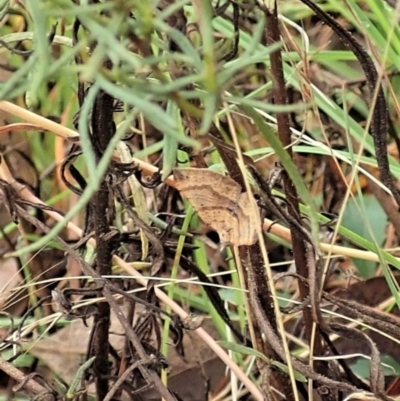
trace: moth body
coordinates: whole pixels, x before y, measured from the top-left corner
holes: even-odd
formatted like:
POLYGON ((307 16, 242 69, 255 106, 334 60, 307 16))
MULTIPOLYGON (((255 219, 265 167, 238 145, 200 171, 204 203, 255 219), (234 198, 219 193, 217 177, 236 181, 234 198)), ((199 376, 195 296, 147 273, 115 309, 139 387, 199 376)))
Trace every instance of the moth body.
POLYGON ((230 178, 218 173, 206 169, 192 168, 180 168, 173 171, 176 187, 191 204, 198 214, 201 220, 216 231, 219 235, 221 242, 226 245, 231 244, 235 246, 250 246, 257 242, 257 225, 260 225, 260 218, 255 200, 246 193, 242 193, 240 185, 230 178))

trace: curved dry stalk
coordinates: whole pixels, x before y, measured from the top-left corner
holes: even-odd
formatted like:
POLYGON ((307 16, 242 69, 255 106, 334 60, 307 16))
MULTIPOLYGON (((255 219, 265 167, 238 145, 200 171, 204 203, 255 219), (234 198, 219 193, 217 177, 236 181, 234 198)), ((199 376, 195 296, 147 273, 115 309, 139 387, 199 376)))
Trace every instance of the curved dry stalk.
POLYGON ((77 132, 48 119, 34 113, 21 107, 7 101, 0 101, 0 109, 13 115, 18 117, 23 120, 36 125, 42 128, 66 139, 71 139, 76 138, 80 135, 77 132))

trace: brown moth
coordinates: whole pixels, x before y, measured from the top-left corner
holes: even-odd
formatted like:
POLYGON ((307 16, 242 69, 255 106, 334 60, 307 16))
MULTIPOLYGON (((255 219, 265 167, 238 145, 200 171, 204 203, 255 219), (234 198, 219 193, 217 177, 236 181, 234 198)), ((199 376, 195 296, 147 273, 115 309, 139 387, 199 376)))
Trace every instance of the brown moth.
POLYGON ((253 197, 251 201, 247 193, 242 193, 240 185, 230 178, 218 173, 206 169, 198 168, 181 168, 173 170, 176 187, 191 204, 196 211, 203 222, 215 230, 219 235, 222 244, 231 244, 235 246, 240 246, 244 245, 249 246, 257 242, 257 225, 261 225, 259 213, 255 214, 253 210, 257 210, 257 206, 253 197), (255 209, 252 206, 250 202, 254 202, 255 209))

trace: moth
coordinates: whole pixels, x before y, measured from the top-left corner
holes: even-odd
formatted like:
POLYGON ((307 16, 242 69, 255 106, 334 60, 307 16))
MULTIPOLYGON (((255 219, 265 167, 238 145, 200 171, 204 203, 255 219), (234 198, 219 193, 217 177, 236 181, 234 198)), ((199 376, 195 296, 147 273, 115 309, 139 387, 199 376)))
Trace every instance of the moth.
POLYGON ((176 186, 181 193, 191 204, 203 222, 215 230, 219 235, 222 244, 238 246, 250 246, 257 242, 257 227, 261 224, 257 206, 254 197, 250 199, 247 193, 242 191, 240 185, 230 178, 218 173, 206 169, 198 168, 177 168, 173 170, 176 186))

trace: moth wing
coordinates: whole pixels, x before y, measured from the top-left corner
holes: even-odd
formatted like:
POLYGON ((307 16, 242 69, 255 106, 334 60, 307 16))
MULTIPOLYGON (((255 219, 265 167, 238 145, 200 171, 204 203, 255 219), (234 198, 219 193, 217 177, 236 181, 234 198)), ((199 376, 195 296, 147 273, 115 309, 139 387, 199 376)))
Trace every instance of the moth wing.
POLYGON ((242 193, 239 200, 238 205, 240 210, 239 221, 239 231, 237 236, 238 240, 235 245, 240 246, 250 246, 256 243, 258 239, 257 230, 257 226, 260 226, 261 224, 260 216, 258 212, 258 207, 254 198, 249 199, 249 195, 246 193, 242 193))
POLYGON ((213 205, 222 206, 227 203, 224 198, 226 198, 228 201, 237 202, 241 193, 240 185, 230 178, 218 173, 212 171, 208 169, 198 168, 181 168, 173 170, 176 187, 190 201, 188 193, 191 191, 198 193, 201 191, 205 192, 210 189, 216 192, 218 199, 213 199, 213 205))
POLYGON ((250 201, 247 193, 241 193, 241 189, 240 185, 230 178, 206 169, 186 168, 180 168, 173 171, 175 179, 176 187, 187 199, 192 205, 197 212, 202 221, 218 232, 222 243, 240 246, 244 245, 249 246, 257 242, 257 225, 261 224, 259 215, 252 210, 258 210, 254 198, 250 201), (255 202, 253 206, 250 202, 255 202))
POLYGON ((211 209, 207 210, 201 209, 197 212, 202 221, 213 229, 217 232, 220 238, 220 242, 226 245, 230 244, 234 244, 236 241, 238 230, 238 222, 235 216, 233 216, 228 210, 224 209, 211 209))
POLYGON ((192 205, 203 222, 218 232, 221 242, 227 244, 234 244, 237 240, 239 229, 238 217, 232 214, 231 209, 235 207, 241 195, 241 188, 234 180, 221 174, 206 169, 186 168, 179 169, 174 169, 174 176, 177 188, 192 205))

